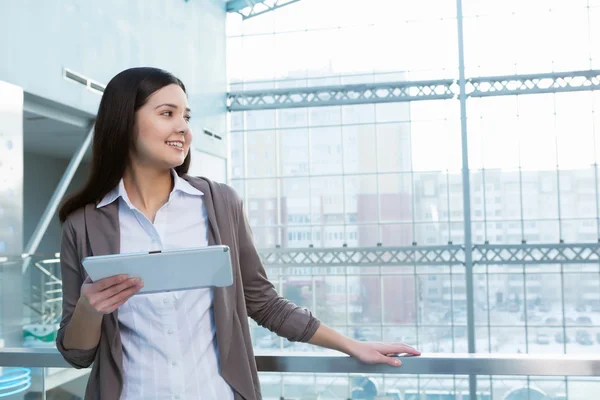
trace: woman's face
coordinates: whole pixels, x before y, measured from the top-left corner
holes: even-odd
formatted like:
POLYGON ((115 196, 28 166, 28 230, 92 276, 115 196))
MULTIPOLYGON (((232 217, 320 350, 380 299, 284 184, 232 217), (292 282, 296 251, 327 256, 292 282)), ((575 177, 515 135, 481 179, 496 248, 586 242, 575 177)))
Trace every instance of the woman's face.
POLYGON ((151 95, 145 104, 136 112, 134 129, 135 139, 135 145, 131 155, 132 162, 142 165, 155 167, 161 169, 167 169, 174 168, 182 164, 188 153, 192 139, 192 133, 189 126, 190 110, 185 92, 177 84, 171 84, 160 89, 151 95))

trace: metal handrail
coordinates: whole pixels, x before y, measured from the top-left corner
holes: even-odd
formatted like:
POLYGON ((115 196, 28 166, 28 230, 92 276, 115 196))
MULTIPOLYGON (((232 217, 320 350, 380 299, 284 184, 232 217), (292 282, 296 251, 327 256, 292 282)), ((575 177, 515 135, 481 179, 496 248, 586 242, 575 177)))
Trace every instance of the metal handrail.
MULTIPOLYGON (((296 373, 333 373, 356 374, 419 374, 442 375, 504 375, 533 376, 600 376, 600 356, 512 354, 500 355, 487 354, 429 353, 416 357, 400 357, 403 363, 402 367, 394 367, 382 364, 368 365, 350 357, 333 352, 321 353, 298 353, 286 352, 277 354, 261 354, 256 356, 257 368, 261 372, 296 373)), ((71 368, 56 348, 2 348, 0 352, 0 366, 9 367, 34 367, 71 368)))

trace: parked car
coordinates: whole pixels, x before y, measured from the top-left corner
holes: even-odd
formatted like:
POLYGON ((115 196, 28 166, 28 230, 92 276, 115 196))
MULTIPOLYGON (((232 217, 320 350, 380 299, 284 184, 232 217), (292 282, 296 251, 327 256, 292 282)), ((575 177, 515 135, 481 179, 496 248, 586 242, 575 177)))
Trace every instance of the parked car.
POLYGON ((579 325, 592 325, 592 321, 590 317, 586 316, 580 316, 576 318, 575 322, 579 325))
POLYGON ((511 312, 515 313, 520 311, 520 307, 519 305, 515 303, 511 303, 508 308, 508 311, 511 312))
POLYGON ((552 311, 550 305, 543 303, 541 305, 540 303, 539 310, 540 312, 544 312, 544 313, 552 311))
POLYGON ((545 345, 550 343, 550 338, 548 334, 546 333, 541 333, 541 332, 537 334, 536 339, 536 343, 539 344, 545 345))
MULTIPOLYGON (((527 317, 527 321, 530 322, 542 322, 542 316, 534 312, 528 312, 527 317)), ((525 313, 522 313, 520 317, 520 321, 523 322, 525 322, 525 313)))
POLYGON ((555 336, 555 341, 558 343, 570 343, 571 340, 567 333, 566 337, 564 334, 563 336, 563 332, 557 332, 555 336))
POLYGON ((442 318, 444 322, 448 322, 461 323, 466 323, 467 315, 466 311, 465 311, 461 309, 454 309, 454 311, 447 311, 442 318))
POLYGON ((542 316, 539 315, 534 313, 529 313, 528 318, 528 322, 542 322, 542 316))
POLYGON ((576 333, 576 342, 582 345, 592 345, 593 343, 591 336, 589 332, 584 330, 578 330, 576 333))

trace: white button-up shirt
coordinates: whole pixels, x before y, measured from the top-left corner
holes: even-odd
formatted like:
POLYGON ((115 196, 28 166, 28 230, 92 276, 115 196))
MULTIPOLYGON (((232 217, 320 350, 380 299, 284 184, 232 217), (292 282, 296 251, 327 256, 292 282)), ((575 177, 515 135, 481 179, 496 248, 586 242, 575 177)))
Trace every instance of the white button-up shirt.
MULTIPOLYGON (((233 391, 220 375, 213 308, 213 289, 197 289, 182 291, 135 295, 119 308, 118 316, 123 352, 124 387, 121 400, 144 399, 233 399, 233 391)), ((102 207, 119 199, 120 253, 126 253, 206 246, 208 242, 208 229, 206 209, 202 199, 203 193, 181 178, 173 171, 174 186, 167 203, 160 208, 156 214, 154 224, 149 220, 130 202, 122 180, 114 190, 107 194, 97 207, 102 207)))

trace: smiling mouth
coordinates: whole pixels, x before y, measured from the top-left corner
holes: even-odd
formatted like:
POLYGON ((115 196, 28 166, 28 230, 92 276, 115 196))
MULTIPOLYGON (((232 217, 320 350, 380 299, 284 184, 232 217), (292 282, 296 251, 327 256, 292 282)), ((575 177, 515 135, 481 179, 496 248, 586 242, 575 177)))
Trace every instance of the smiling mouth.
POLYGON ((177 150, 182 151, 183 151, 183 142, 177 141, 169 141, 165 142, 167 145, 177 150))

